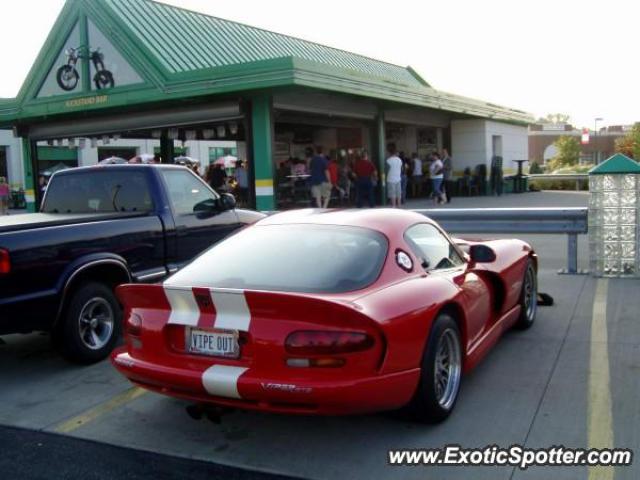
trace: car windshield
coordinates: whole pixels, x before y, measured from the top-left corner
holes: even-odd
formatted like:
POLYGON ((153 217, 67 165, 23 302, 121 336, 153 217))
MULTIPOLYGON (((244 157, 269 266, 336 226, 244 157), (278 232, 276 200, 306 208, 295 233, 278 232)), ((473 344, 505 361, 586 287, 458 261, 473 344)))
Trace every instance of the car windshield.
POLYGON ((379 275, 387 255, 388 243, 383 234, 364 228, 329 225, 296 225, 279 225, 257 226, 244 230, 211 248, 193 262, 167 280, 166 285, 214 288, 229 288, 317 293, 337 293, 357 290, 372 284, 379 275))

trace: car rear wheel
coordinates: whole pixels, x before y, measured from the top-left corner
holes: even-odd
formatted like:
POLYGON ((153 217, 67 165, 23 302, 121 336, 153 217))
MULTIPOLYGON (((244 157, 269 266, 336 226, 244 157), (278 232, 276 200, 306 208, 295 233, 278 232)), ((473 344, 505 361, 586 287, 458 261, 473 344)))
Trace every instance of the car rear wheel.
POLYGON ((421 368, 421 377, 417 390, 409 407, 410 415, 417 420, 428 423, 437 423, 446 419, 454 408, 459 392, 462 374, 462 349, 460 332, 454 319, 449 314, 440 314, 434 321, 424 353, 421 368))
POLYGON ((537 311, 537 276, 536 271, 531 260, 528 260, 523 280, 523 284, 519 303, 521 308, 520 316, 516 324, 516 328, 523 329, 528 329, 534 323, 537 311))
POLYGON ((106 285, 91 281, 74 291, 63 313, 61 320, 54 333, 54 339, 63 356, 73 362, 87 364, 96 362, 107 357, 112 350, 121 333, 121 320, 122 314, 120 306, 112 290, 106 285))

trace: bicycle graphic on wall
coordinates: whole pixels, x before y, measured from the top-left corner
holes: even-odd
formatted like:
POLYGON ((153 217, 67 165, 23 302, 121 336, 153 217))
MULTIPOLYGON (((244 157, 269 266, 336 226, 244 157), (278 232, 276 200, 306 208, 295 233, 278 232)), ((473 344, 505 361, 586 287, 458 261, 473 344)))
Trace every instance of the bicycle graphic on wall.
MULTIPOLYGON (((79 73, 76 67, 78 60, 85 58, 82 53, 83 47, 72 47, 64 51, 68 62, 57 70, 56 79, 59 87, 66 91, 71 91, 76 88, 79 80, 79 73)), ((111 88, 115 85, 113 75, 110 71, 105 69, 104 62, 104 55, 99 48, 90 51, 88 58, 92 62, 96 72, 93 78, 93 81, 97 89, 111 88)))

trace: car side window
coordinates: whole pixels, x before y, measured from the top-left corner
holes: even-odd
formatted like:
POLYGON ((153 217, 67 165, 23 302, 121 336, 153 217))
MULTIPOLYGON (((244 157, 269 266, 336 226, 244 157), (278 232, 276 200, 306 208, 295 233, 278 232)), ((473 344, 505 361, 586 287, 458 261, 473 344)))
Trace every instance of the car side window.
POLYGON ((430 224, 418 224, 409 228, 405 233, 405 239, 410 246, 416 256, 422 260, 424 270, 434 270, 454 268, 463 264, 464 260, 453 245, 437 228, 430 224))
POLYGON ((186 169, 160 169, 165 180, 170 201, 176 215, 182 215, 193 214, 196 210, 196 205, 214 201, 219 197, 207 186, 205 182, 186 169))

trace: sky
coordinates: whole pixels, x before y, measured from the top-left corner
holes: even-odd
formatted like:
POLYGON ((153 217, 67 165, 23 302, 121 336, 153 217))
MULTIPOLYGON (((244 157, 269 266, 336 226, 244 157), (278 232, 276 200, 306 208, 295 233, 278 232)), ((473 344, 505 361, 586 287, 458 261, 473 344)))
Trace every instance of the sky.
MULTIPOLYGON (((597 126, 629 124, 640 120, 640 98, 637 87, 640 76, 640 62, 637 58, 638 44, 637 20, 640 16, 640 2, 633 0, 592 1, 588 0, 451 0, 391 1, 325 0, 319 1, 265 0, 163 0, 167 3, 310 40, 404 66, 411 65, 434 88, 530 112, 537 118, 550 113, 568 113, 576 127, 593 127, 595 118, 603 118, 597 126)), ((0 76, 0 97, 15 97, 65 0, 3 0, 0 5, 4 25, 0 31, 0 56, 3 65, 0 76)))

